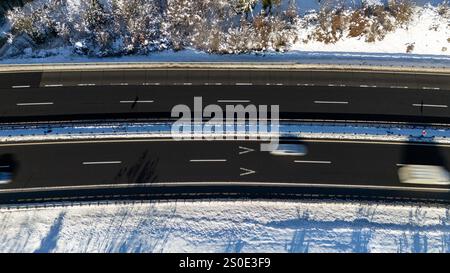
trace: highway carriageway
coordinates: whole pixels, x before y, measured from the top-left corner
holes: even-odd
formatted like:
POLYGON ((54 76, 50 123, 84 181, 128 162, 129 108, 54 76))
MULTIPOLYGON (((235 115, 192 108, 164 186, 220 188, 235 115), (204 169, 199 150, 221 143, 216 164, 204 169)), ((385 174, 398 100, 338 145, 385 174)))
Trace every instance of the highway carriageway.
MULTIPOLYGON (((12 183, 0 185, 0 203, 24 203, 77 200, 122 199, 140 199, 234 197, 283 198, 314 197, 445 202, 450 201, 450 190, 449 186, 405 184, 399 181, 398 169, 405 164, 439 165, 449 169, 450 145, 406 143, 318 140, 301 140, 309 152, 304 156, 278 156, 259 151, 260 143, 256 141, 176 141, 169 139, 149 139, 145 140, 99 140, 91 141, 0 144, 0 166, 14 173, 12 183)), ((283 139, 284 144, 291 141, 283 139)))
POLYGON ((445 74, 377 72, 309 71, 249 70, 188 70, 167 69, 159 70, 106 71, 17 73, 0 73, 0 122, 88 119, 133 118, 160 119, 169 119, 171 110, 174 105, 181 104, 192 106, 194 96, 202 96, 204 104, 231 104, 280 105, 280 119, 310 119, 349 120, 450 123, 450 76, 445 74))

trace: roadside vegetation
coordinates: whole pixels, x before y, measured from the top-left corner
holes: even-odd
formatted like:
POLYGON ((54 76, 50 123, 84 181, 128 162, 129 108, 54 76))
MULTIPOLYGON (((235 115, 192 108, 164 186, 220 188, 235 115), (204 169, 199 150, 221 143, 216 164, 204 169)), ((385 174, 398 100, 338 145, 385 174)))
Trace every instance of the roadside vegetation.
MULTIPOLYGON (((361 39, 368 43, 373 43, 383 40, 385 36, 399 28, 407 28, 412 19, 416 8, 411 0, 393 0, 370 4, 365 0, 361 0, 361 6, 347 6, 348 1, 328 0, 311 0, 319 2, 320 9, 313 12, 300 11, 297 5, 298 0, 113 0, 35 0, 30 4, 7 12, 6 16, 10 25, 10 30, 1 37, 0 44, 11 44, 15 46, 0 49, 0 55, 17 55, 25 51, 63 47, 72 49, 75 54, 101 57, 143 54, 169 49, 177 51, 189 48, 217 54, 232 54, 273 51, 283 52, 289 50, 293 44, 315 42, 326 44, 333 44, 348 38, 361 39), (299 35, 300 31, 308 35, 299 35)), ((448 18, 449 14, 448 1, 444 0, 437 8, 440 15, 448 18)), ((414 44, 408 45, 407 52, 414 51, 414 44)))
POLYGON ((400 27, 405 27, 409 22, 413 13, 413 3, 409 0, 391 0, 385 5, 373 5, 363 4, 361 8, 357 9, 347 9, 344 7, 331 7, 324 5, 320 12, 311 17, 304 23, 309 24, 314 23, 316 26, 315 31, 311 34, 310 39, 326 43, 334 43, 345 37, 360 37, 364 38, 366 42, 373 42, 381 40, 385 37, 387 33, 391 32, 400 27))

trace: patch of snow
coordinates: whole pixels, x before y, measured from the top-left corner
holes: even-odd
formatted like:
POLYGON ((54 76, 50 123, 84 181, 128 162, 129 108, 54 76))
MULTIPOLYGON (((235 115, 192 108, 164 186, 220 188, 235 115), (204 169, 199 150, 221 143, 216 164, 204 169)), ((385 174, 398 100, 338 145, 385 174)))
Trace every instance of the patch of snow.
MULTIPOLYGON (((422 8, 416 7, 411 23, 405 28, 397 28, 395 31, 387 33, 383 40, 372 42, 365 42, 363 37, 345 37, 334 43, 326 44, 322 42, 311 40, 306 43, 300 42, 308 39, 308 36, 314 31, 315 25, 304 28, 299 27, 299 42, 293 45, 291 50, 306 51, 329 52, 360 52, 383 53, 406 53, 407 45, 414 42, 413 54, 434 54, 450 56, 450 44, 447 39, 450 38, 449 20, 443 17, 439 16, 436 8, 432 6, 427 6, 422 8), (441 50, 446 47, 449 48, 445 51, 441 50)), ((344 36, 348 35, 345 32, 344 36)))
POLYGON ((171 50, 162 51, 143 56, 101 57, 90 57, 74 54, 73 49, 69 47, 65 47, 56 49, 40 50, 30 55, 22 55, 15 58, 0 59, 0 64, 29 64, 52 63, 74 63, 129 62, 238 62, 292 62, 306 64, 332 64, 355 65, 373 65, 396 66, 439 67, 450 68, 450 56, 438 55, 401 54, 379 53, 337 52, 297 51, 291 51, 283 53, 247 54, 220 55, 214 54, 210 54, 192 49, 188 49, 176 52, 171 50))
POLYGON ((448 207, 425 205, 389 204, 358 202, 306 201, 213 201, 160 202, 71 206, 51 208, 25 209, 0 209, 0 252, 6 252, 450 252, 450 211, 448 207))
MULTIPOLYGON (((32 125, 4 126, 0 127, 0 142, 48 141, 67 140, 110 139, 153 138, 189 137, 197 135, 183 134, 171 134, 171 123, 114 123, 92 124, 65 124, 63 123, 58 125, 54 124, 48 125, 32 125)), ((416 142, 450 144, 450 129, 443 127, 415 126, 406 125, 360 124, 342 123, 334 124, 314 122, 316 123, 310 123, 280 124, 279 129, 280 134, 286 137, 290 136, 308 139, 330 139, 353 140, 388 141, 395 141, 399 142, 412 141, 416 142)), ((272 136, 275 134, 268 132, 269 133, 260 132, 258 135, 252 134, 252 136, 272 136)), ((243 138, 246 133, 238 132, 233 136, 243 138)), ((208 134, 203 134, 202 137, 214 137, 214 135, 208 134)), ((249 131, 247 125, 247 137, 249 131)))

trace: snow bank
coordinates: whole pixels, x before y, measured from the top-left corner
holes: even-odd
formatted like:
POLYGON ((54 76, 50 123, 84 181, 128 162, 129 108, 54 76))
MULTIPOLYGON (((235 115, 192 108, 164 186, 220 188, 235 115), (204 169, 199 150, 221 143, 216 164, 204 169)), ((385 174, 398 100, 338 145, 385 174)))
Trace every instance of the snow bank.
MULTIPOLYGON (((175 135, 171 133, 172 123, 131 123, 117 123, 79 124, 66 123, 42 125, 5 125, 0 127, 0 143, 35 141, 59 141, 105 139, 159 138, 194 137, 188 133, 175 135)), ((335 124, 315 122, 309 123, 284 123, 279 125, 279 132, 281 136, 309 139, 332 139, 349 140, 392 141, 403 142, 412 141, 416 142, 450 144, 450 129, 445 127, 417 126, 394 124, 369 124, 339 123, 335 124)), ((251 136, 247 123, 245 132, 236 131, 234 135, 237 139, 251 136)), ((214 134, 201 134, 203 138, 214 137, 214 134)), ((272 136, 271 132, 265 133, 260 131, 259 135, 272 136)))
POLYGON ((0 252, 7 252, 450 252, 450 209, 445 207, 398 205, 387 205, 376 203, 319 202, 313 201, 289 202, 263 201, 200 201, 196 202, 180 202, 78 206, 72 207, 29 209, 0 209, 0 252))

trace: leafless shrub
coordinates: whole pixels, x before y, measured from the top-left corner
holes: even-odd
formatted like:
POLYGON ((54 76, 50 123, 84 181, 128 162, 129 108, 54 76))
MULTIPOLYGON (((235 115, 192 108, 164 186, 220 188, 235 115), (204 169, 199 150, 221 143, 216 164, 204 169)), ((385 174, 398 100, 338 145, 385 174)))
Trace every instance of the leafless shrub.
POLYGON ((437 8, 438 14, 443 17, 449 19, 450 17, 450 5, 449 1, 446 0, 439 4, 437 8))
POLYGON ((409 22, 413 13, 413 3, 409 0, 389 0, 387 8, 391 15, 396 19, 396 23, 402 25, 403 25, 409 22))
POLYGON ((347 22, 347 17, 339 10, 332 10, 330 11, 326 10, 322 10, 318 15, 318 24, 316 29, 313 35, 313 38, 318 41, 323 42, 327 44, 336 42, 343 37, 347 22))
POLYGON ((324 8, 318 13, 318 23, 314 33, 311 38, 324 43, 335 43, 343 37, 345 32, 347 37, 364 37, 366 42, 373 42, 384 39, 386 34, 393 31, 397 27, 401 27, 411 20, 411 16, 413 12, 410 0, 392 0, 386 5, 364 5, 358 9, 352 9, 343 11, 343 9, 333 9, 324 4, 324 8))
POLYGON ((408 45, 407 43, 406 53, 410 53, 414 50, 415 44, 413 43, 409 43, 408 45))

